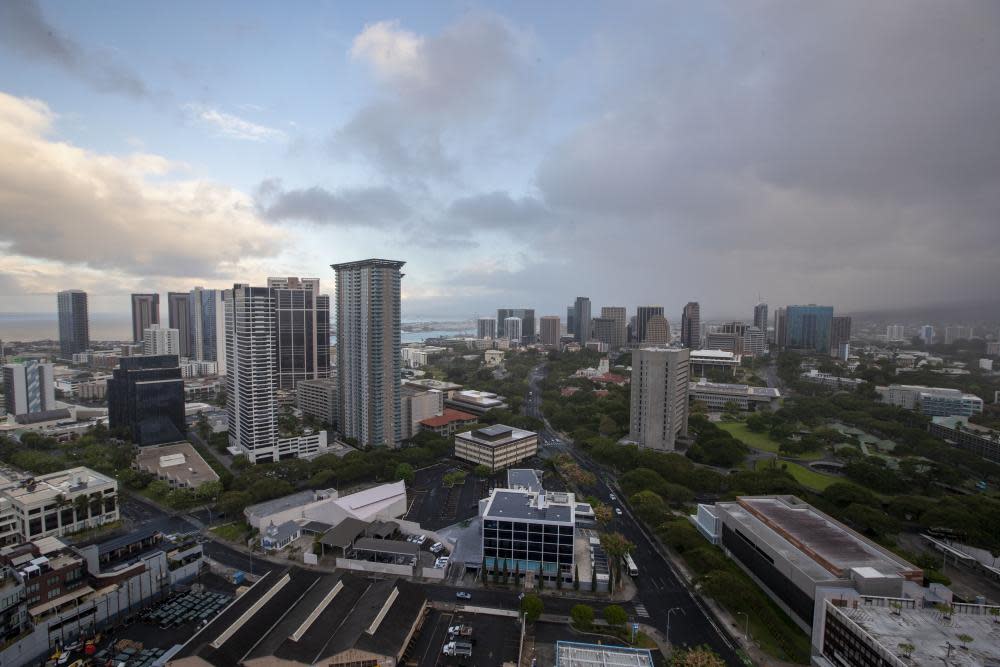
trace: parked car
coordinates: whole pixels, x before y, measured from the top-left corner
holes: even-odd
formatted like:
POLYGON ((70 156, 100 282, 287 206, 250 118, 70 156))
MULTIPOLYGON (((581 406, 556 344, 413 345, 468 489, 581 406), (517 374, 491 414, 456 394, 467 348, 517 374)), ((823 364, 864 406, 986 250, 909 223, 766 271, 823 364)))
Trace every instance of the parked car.
POLYGON ((616 496, 614 493, 610 493, 609 496, 610 500, 612 501, 616 501, 616 496))
POLYGON ((422 535, 421 535, 416 538, 415 543, 421 546, 425 543, 426 539, 426 536, 422 535))
POLYGON ((430 548, 430 552, 437 554, 444 550, 443 544, 439 542, 435 542, 430 548))
POLYGON ((616 507, 615 510, 616 515, 621 516, 623 513, 622 509, 620 507, 616 507))
POLYGON ((456 597, 459 599, 466 600, 471 600, 472 596, 470 592, 460 591, 456 593, 456 597))

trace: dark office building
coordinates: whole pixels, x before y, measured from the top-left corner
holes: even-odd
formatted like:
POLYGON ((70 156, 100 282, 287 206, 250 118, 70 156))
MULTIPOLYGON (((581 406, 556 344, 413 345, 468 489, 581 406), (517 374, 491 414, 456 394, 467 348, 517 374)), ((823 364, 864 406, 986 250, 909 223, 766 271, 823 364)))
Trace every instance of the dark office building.
POLYGON ((498 309, 497 314, 497 334, 498 338, 506 337, 506 333, 503 329, 505 319, 512 317, 516 317, 522 319, 521 336, 521 343, 526 344, 534 343, 536 330, 535 315, 534 309, 514 308, 498 309))
POLYGON ((701 346, 701 337, 700 306, 698 302, 689 302, 685 306, 682 312, 681 329, 681 341, 683 346, 693 349, 699 349, 701 346))
POLYGON ((128 431, 134 444, 140 446, 155 445, 184 440, 186 431, 183 379, 177 355, 125 357, 121 359, 119 368, 113 371, 113 378, 108 380, 107 385, 109 424, 112 429, 123 428, 128 431))
POLYGON ((585 345, 591 338, 592 317, 591 310, 591 300, 587 297, 577 297, 574 304, 574 330, 572 331, 580 345, 585 345))
POLYGON ((786 339, 785 346, 790 349, 818 352, 824 354, 829 354, 831 347, 831 334, 833 314, 833 307, 810 304, 788 306, 785 311, 786 325, 786 339))
POLYGON ((131 294, 133 342, 142 342, 144 338, 144 331, 152 325, 160 323, 159 294, 131 294))
POLYGON ((638 306, 637 311, 635 328, 633 329, 634 337, 634 341, 641 344, 646 338, 646 328, 650 318, 657 315, 664 316, 664 308, 661 306, 638 306))
POLYGON ((328 378, 330 374, 329 345, 330 337, 330 307, 329 296, 320 294, 320 280, 313 278, 288 277, 284 278, 268 278, 268 286, 273 292, 273 301, 275 310, 277 370, 278 389, 293 390, 299 380, 311 380, 328 378))
POLYGON ((831 325, 831 353, 835 354, 839 352, 841 346, 850 342, 852 325, 851 317, 847 316, 837 316, 832 318, 831 325))
POLYGON ((86 352, 89 347, 89 330, 88 297, 86 292, 79 290, 68 290, 57 293, 60 352, 61 358, 71 360, 73 354, 86 352))
POLYGON ((193 337, 190 294, 186 292, 168 292, 168 316, 169 328, 177 329, 179 333, 179 344, 180 356, 186 358, 192 357, 191 350, 191 343, 193 337))

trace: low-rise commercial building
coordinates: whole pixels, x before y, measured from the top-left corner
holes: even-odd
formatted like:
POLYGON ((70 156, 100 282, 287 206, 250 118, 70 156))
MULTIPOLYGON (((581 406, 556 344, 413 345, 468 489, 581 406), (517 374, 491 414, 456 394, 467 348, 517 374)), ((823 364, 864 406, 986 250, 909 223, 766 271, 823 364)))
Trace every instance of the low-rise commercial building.
POLYGON ((219 481, 219 476, 189 442, 184 442, 154 447, 141 448, 137 454, 134 464, 136 469, 152 474, 159 480, 165 481, 173 488, 196 488, 207 482, 219 481))
POLYGON ((804 381, 819 384, 837 389, 848 389, 853 390, 864 384, 864 380, 855 378, 837 376, 829 373, 824 373, 814 369, 800 374, 800 379, 804 381))
POLYGON ((401 348, 401 354, 402 362, 404 367, 417 369, 426 366, 429 362, 430 358, 446 351, 446 347, 431 346, 420 344, 415 344, 401 348))
POLYGON ((498 424, 455 435, 455 457, 477 465, 485 465, 493 472, 513 466, 536 455, 538 447, 538 437, 537 433, 508 426, 498 424))
POLYGON ((983 412, 983 400, 979 397, 956 389, 894 384, 894 385, 876 387, 876 391, 884 403, 910 410, 918 410, 923 414, 930 416, 971 416, 983 412))
POLYGON ((446 396, 444 403, 446 407, 450 407, 462 411, 478 415, 482 415, 493 409, 506 409, 508 406, 501 397, 494 393, 474 390, 454 391, 450 396, 446 396))
POLYGON ((419 427, 421 431, 430 431, 445 437, 449 437, 459 431, 473 424, 477 423, 478 417, 472 414, 449 408, 445 408, 441 415, 431 417, 424 419, 419 422, 419 427))
POLYGON ((85 467, 79 467, 35 477, 0 476, 0 544, 15 544, 52 536, 59 536, 117 521, 119 517, 116 480, 85 467))
POLYGON ((735 370, 741 363, 741 356, 730 351, 715 349, 691 349, 689 360, 691 377, 705 376, 711 371, 720 371, 731 375, 735 374, 735 370))
POLYGON ((502 364, 505 354, 502 350, 486 350, 484 353, 484 360, 487 367, 496 367, 502 364))
POLYGON ((777 388, 761 387, 737 384, 728 384, 708 382, 704 377, 697 382, 689 382, 689 397, 691 401, 700 401, 706 404, 709 410, 718 411, 734 406, 740 411, 749 412, 760 410, 776 410, 779 406, 781 395, 777 388))
POLYGON ((418 379, 409 379, 404 381, 403 386, 412 387, 421 390, 436 390, 441 392, 446 399, 450 398, 454 393, 461 390, 463 386, 455 383, 431 378, 420 378, 418 379))
POLYGON ((334 527, 349 517, 367 522, 377 520, 389 520, 401 517, 407 512, 405 483, 401 481, 381 485, 341 497, 335 488, 318 491, 305 491, 244 508, 244 514, 251 526, 262 531, 271 525, 279 526, 289 521, 301 523, 316 521, 334 527))
POLYGON ((952 416, 950 417, 933 417, 932 422, 928 424, 928 431, 933 435, 941 438, 952 445, 970 452, 996 463, 1000 463, 1000 432, 975 424, 970 423, 966 417, 952 416))

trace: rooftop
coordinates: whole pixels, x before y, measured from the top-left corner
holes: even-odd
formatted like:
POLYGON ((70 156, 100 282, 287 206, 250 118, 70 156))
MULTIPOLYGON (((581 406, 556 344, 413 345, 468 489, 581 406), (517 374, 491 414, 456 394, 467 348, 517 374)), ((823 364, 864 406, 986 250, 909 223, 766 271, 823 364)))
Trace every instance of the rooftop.
POLYGON ((521 489, 536 492, 541 492, 543 488, 539 471, 532 469, 508 469, 507 474, 507 487, 511 489, 521 489))
POLYGON ((962 430, 971 432, 980 435, 988 436, 998 432, 995 430, 969 422, 967 417, 957 416, 936 416, 932 418, 933 423, 948 428, 954 429, 959 428, 962 430))
POLYGON ((503 404, 502 400, 494 393, 471 390, 456 391, 451 398, 454 401, 473 404, 480 407, 495 407, 503 404))
POLYGON ((136 464, 139 468, 150 471, 156 474, 163 474, 196 486, 199 483, 219 480, 218 475, 188 441, 161 446, 140 448, 136 458, 136 464))
POLYGON ((708 391, 736 395, 746 395, 759 397, 780 398, 780 392, 777 388, 763 387, 758 387, 740 384, 717 383, 708 381, 703 378, 699 381, 689 383, 689 390, 708 391))
POLYGON ((556 667, 652 667, 654 663, 651 652, 647 649, 640 649, 618 646, 591 644, 563 641, 557 641, 556 646, 556 667))
POLYGON ((30 505, 47 501, 53 499, 57 496, 86 491, 90 492, 103 489, 116 484, 115 480, 85 467, 76 467, 62 471, 23 480, 20 485, 6 490, 5 495, 22 503, 30 505), (28 482, 33 479, 33 483, 28 482))
POLYGON ((540 493, 503 489, 496 489, 492 493, 484 513, 485 517, 509 519, 520 519, 571 524, 574 522, 575 501, 572 494, 562 493, 540 493))
POLYGON ((293 509, 314 501, 316 497, 314 491, 306 490, 250 506, 245 509, 246 515, 268 516, 283 511, 293 509))
POLYGON ((723 350, 707 349, 701 349, 699 350, 690 350, 690 356, 691 360, 704 359, 711 359, 736 361, 738 357, 735 353, 723 350))
POLYGON ((449 408, 445 408, 442 414, 422 420, 418 423, 422 425, 432 428, 442 427, 457 421, 474 421, 479 418, 472 414, 449 408))
POLYGON ((426 389, 436 389, 442 391, 452 391, 461 389, 462 385, 450 382, 427 378, 424 379, 416 379, 406 380, 405 384, 426 389))
POLYGON ((518 441, 529 437, 538 436, 533 432, 500 424, 493 425, 458 434, 455 436, 479 444, 494 447, 518 441))

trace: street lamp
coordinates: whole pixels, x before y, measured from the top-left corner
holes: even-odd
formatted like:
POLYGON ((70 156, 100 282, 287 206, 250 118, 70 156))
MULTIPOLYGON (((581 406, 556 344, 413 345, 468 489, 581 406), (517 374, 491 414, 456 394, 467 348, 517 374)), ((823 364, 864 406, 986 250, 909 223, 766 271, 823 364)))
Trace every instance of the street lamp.
POLYGON ((745 631, 745 640, 749 641, 749 629, 748 631, 749 623, 749 616, 746 612, 736 611, 737 615, 742 615, 746 618, 745 631))
POLYGON ((679 611, 686 616, 686 612, 682 608, 678 607, 674 607, 669 609, 667 613, 667 624, 666 629, 667 641, 670 642, 670 615, 676 611, 679 611))

